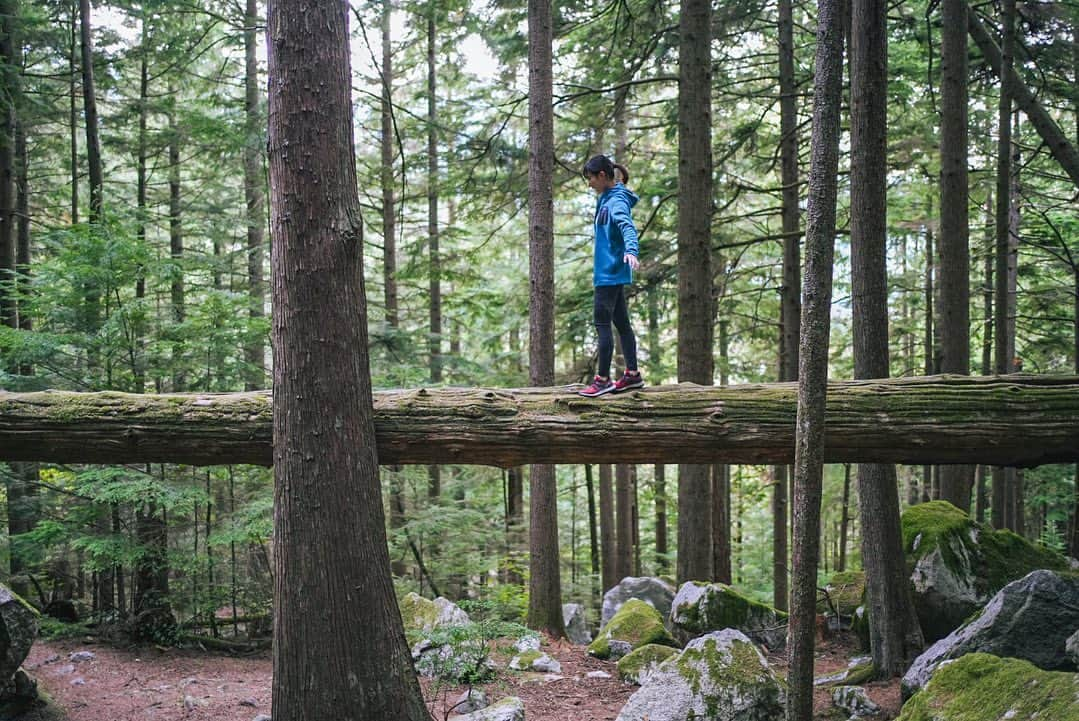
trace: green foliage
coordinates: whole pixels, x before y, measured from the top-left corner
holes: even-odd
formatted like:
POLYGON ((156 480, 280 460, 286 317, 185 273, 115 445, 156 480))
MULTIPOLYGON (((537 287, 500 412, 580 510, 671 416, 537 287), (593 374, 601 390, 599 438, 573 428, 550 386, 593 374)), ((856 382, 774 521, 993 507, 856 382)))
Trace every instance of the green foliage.
POLYGON ((468 685, 483 683, 492 679, 495 674, 495 667, 490 661, 492 645, 497 640, 510 643, 535 634, 521 625, 492 619, 460 625, 444 626, 422 633, 420 644, 433 649, 422 653, 416 665, 421 674, 435 677, 439 684, 468 685))
POLYGON ((70 639, 84 637, 90 632, 86 621, 77 623, 69 623, 42 615, 39 620, 39 634, 43 639, 50 640, 57 640, 70 639))

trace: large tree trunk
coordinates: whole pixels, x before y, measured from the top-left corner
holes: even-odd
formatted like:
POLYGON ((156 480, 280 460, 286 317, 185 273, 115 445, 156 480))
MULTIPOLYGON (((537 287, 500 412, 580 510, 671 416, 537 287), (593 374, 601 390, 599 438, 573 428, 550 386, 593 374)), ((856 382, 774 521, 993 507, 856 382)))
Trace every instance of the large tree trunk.
POLYGON ((367 316, 362 267, 362 230, 353 159, 350 64, 347 7, 341 3, 317 0, 305 5, 271 2, 268 15, 270 96, 269 143, 273 240, 275 505, 273 715, 291 721, 328 719, 430 721, 415 675, 393 591, 380 488, 368 360, 367 316))
POLYGON ((90 210, 89 219, 91 223, 100 222, 103 202, 103 175, 93 68, 93 49, 90 18, 90 0, 79 0, 81 48, 82 91, 83 95, 90 197, 90 210))
POLYGON ((813 700, 813 652, 815 632, 816 579, 820 544, 820 509, 826 436, 826 404, 833 252, 835 229, 842 61, 842 14, 838 2, 819 0, 814 90, 812 145, 806 236, 797 413, 797 429, 794 466, 794 498, 791 613, 788 627, 789 691, 786 712, 787 721, 811 721, 813 700))
MULTIPOLYGON (((661 386, 597 403, 560 388, 512 389, 439 389, 378 392, 375 415, 380 460, 387 464, 470 463, 508 467, 524 463, 696 462, 790 463, 793 459, 797 386, 788 383, 721 387, 661 386), (615 446, 605 442, 616 430, 625 441, 615 446)), ((1079 460, 1079 378, 1072 376, 1011 376, 1003 378, 941 377, 831 382, 828 393, 826 462, 977 463, 1026 466, 1079 460)), ((194 464, 252 463, 270 466, 272 410, 267 393, 148 395, 48 391, 33 393, 0 393, 0 459, 105 463, 174 462, 194 464)))
MULTIPOLYGON (((712 384, 712 316, 711 232, 713 173, 711 142, 711 0, 682 0, 680 17, 679 86, 678 113, 679 117, 678 324, 678 380, 708 385, 712 384)), ((679 582, 690 580, 710 580, 712 576, 712 546, 704 540, 711 537, 712 518, 710 467, 683 464, 679 466, 678 497, 678 545, 677 578, 679 582)))
POLYGON ((16 57, 18 41, 14 34, 18 7, 16 0, 1 0, 0 5, 0 77, 4 90, 0 95, 0 324, 13 328, 17 328, 17 314, 15 296, 10 292, 14 285, 15 275, 16 175, 15 162, 16 102, 20 71, 16 57))
POLYGON ((1004 65, 1001 49, 997 47, 992 37, 973 9, 968 9, 964 21, 971 37, 976 43, 992 69, 1001 78, 1003 73, 1010 76, 1009 89, 1018 108, 1022 110, 1047 146, 1050 152, 1079 189, 1079 147, 1070 142, 1056 122, 1023 81, 1013 67, 1010 72, 1003 69, 1004 65))
MULTIPOLYGON (((888 284, 886 267, 887 217, 887 7, 884 0, 853 0, 850 58, 851 92, 851 248, 854 370, 855 378, 885 378, 889 377, 888 284)), ((902 674, 924 643, 914 610, 904 556, 895 465, 883 464, 858 464, 858 494, 862 533, 862 555, 865 568, 871 651, 877 675, 887 678, 902 674)))
POLYGON ((247 230, 248 317, 254 327, 248 331, 248 337, 244 345, 245 373, 245 390, 254 390, 265 386, 265 350, 262 333, 257 330, 264 316, 265 293, 263 275, 264 250, 263 243, 265 221, 264 198, 263 150, 265 146, 264 133, 265 122, 260 109, 261 87, 259 83, 257 54, 259 17, 258 12, 258 0, 246 0, 244 20, 245 76, 245 114, 244 183, 247 230))
MULTIPOLYGON (((551 0, 528 0, 529 52, 529 263, 530 274, 529 315, 529 381, 536 386, 548 386, 554 384, 554 286, 553 187, 554 143, 552 93, 553 73, 553 17, 551 0)), ((554 638, 565 637, 565 629, 561 608, 556 475, 553 465, 533 465, 530 475, 530 571, 528 623, 530 628, 544 631, 554 638)))
MULTIPOLYGON (((940 322, 942 358, 941 372, 969 375, 970 354, 969 347, 969 227, 967 159, 968 125, 968 81, 966 0, 942 0, 941 63, 941 115, 940 148, 941 160, 940 267, 940 322)), ((964 464, 940 469, 941 498, 969 513, 974 469, 964 464)))

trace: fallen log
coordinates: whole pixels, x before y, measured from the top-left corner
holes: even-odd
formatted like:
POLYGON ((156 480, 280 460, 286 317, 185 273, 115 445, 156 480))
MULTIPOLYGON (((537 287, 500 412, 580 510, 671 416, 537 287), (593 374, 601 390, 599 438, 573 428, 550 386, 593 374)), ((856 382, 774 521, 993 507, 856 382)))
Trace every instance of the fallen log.
MULTIPOLYGON (((383 391, 374 395, 379 461, 384 464, 466 463, 506 467, 529 463, 787 463, 793 460, 796 407, 795 382, 722 387, 662 386, 590 400, 576 395, 573 387, 506 389, 435 388, 383 391)), ((828 394, 825 455, 828 462, 967 463, 1024 466, 1079 460, 1079 377, 1018 375, 998 377, 939 376, 831 383, 828 394)), ((48 391, 32 393, 0 393, 0 460, 103 463, 168 462, 196 465, 243 463, 271 465, 272 405, 269 391, 221 394, 144 395, 48 391)))

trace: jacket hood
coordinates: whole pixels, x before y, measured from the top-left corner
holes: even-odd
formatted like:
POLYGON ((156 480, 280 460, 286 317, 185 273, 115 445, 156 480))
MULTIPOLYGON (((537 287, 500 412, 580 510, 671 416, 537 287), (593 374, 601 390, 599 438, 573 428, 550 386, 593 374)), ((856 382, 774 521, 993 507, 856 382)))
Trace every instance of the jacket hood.
POLYGON ((600 201, 607 199, 621 196, 628 204, 631 209, 636 205, 639 200, 639 196, 630 190, 622 183, 618 183, 605 191, 600 201))

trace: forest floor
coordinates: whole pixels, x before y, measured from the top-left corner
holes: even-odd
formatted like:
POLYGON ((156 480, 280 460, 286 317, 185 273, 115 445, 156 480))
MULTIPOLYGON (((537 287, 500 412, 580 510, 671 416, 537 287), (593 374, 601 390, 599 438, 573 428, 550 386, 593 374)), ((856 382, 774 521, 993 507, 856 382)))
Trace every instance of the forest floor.
MULTIPOLYGON (((89 640, 37 641, 24 667, 63 710, 67 721, 252 721, 259 714, 270 714, 272 661, 268 652, 246 657, 233 657, 196 649, 182 649, 153 647, 118 648, 89 640), (91 650, 93 659, 72 661, 71 654, 91 650)), ((543 648, 563 665, 561 678, 553 679, 540 674, 501 673, 495 682, 484 687, 491 702, 507 696, 520 696, 525 705, 527 721, 612 721, 636 687, 620 683, 614 663, 588 657, 583 647, 557 642, 543 648), (587 678, 586 673, 599 670, 611 673, 611 679, 587 678)), ((842 636, 817 646, 816 675, 839 671, 857 651, 849 638, 842 636)), ((898 680, 868 685, 869 696, 882 707, 881 721, 896 718, 900 707, 898 680)), ((425 679, 422 684, 435 720, 442 721, 461 689, 438 689, 425 679)), ((830 692, 819 688, 815 695, 815 719, 845 719, 847 715, 832 707, 830 692)), ((768 659, 778 673, 785 674, 785 659, 779 654, 768 659)))

